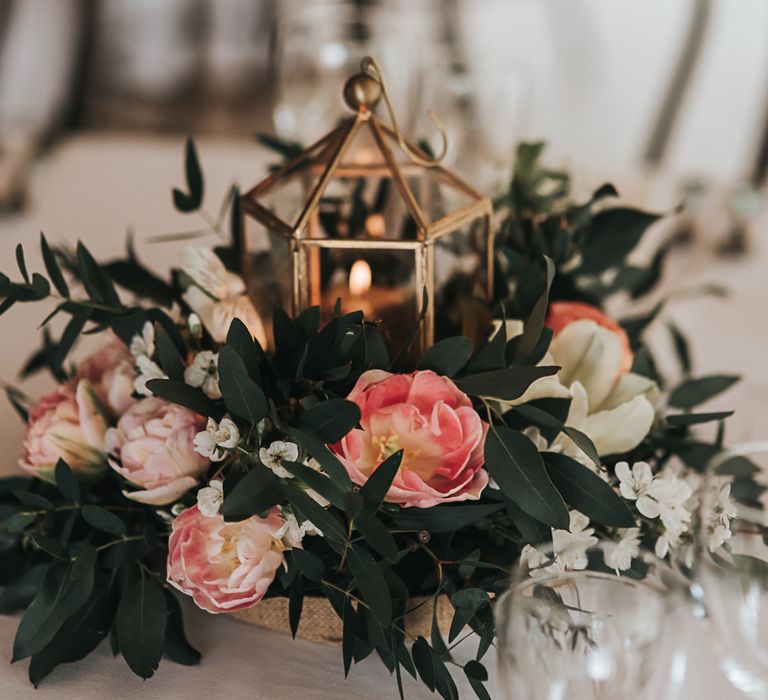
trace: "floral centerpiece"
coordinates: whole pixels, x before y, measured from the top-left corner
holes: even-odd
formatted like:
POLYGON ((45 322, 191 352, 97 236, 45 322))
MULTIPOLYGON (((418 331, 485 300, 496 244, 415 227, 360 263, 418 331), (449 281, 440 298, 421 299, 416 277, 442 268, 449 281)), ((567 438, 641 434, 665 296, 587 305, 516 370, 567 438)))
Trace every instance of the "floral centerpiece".
MULTIPOLYGON (((535 560, 543 543, 554 542, 556 568, 584 568, 586 549, 600 538, 612 543, 609 564, 619 575, 636 575, 632 562, 641 544, 684 565, 691 545, 696 483, 706 461, 722 449, 722 428, 710 444, 695 431, 698 424, 723 421, 729 413, 695 413, 694 407, 734 383, 731 376, 692 377, 686 339, 671 326, 682 370, 672 381, 660 375, 642 336, 663 305, 617 322, 601 310, 611 297, 645 298, 660 276, 666 247, 644 268, 627 258, 657 216, 613 204, 614 188, 604 185, 588 202, 572 203, 566 175, 539 166, 540 144, 521 146, 510 191, 496 202, 495 322, 478 348, 464 336, 440 340, 409 366, 407 351, 389 357, 376 320, 341 308, 325 325, 316 306, 293 318, 277 307, 269 325, 256 313, 239 275, 238 198, 231 198, 233 239, 213 249, 199 245, 183 248, 178 267, 162 277, 145 268, 130 245, 128 257, 99 265, 81 243, 74 251, 41 243, 45 271, 29 271, 21 245, 17 250, 18 274, 0 276, 2 312, 16 304, 56 300, 43 325, 59 315, 69 318, 57 341, 44 329, 42 345, 23 368, 24 375, 47 369, 58 387, 35 401, 9 387, 7 394, 27 423, 20 466, 26 476, 0 481, 2 612, 26 609, 15 637, 13 660, 30 658, 29 677, 36 685, 59 664, 79 660, 106 639, 142 679, 152 676, 162 657, 187 665, 201 658, 185 637, 177 591, 210 613, 233 613, 287 598, 289 628, 296 634, 306 605, 325 600, 341 621, 343 671, 375 652, 393 673, 402 697, 402 673, 416 676, 446 699, 458 697, 451 670, 464 673, 479 698, 488 698, 484 658, 495 639, 492 607, 519 555, 535 560), (417 607, 434 616, 431 633, 412 635, 404 620, 417 607), (461 666, 450 650, 467 635, 479 636, 476 658, 461 666), (102 339, 95 353, 70 364, 71 350, 83 334, 102 339), (448 601, 451 618, 445 638, 437 621, 438 601, 448 601)), ((174 191, 176 206, 192 215, 202 207, 202 175, 192 143, 187 150, 188 191, 174 191)), ((710 528, 713 547, 730 537, 731 485, 724 482, 710 528)), ((735 485, 743 498, 758 496, 760 489, 742 469, 735 485)))

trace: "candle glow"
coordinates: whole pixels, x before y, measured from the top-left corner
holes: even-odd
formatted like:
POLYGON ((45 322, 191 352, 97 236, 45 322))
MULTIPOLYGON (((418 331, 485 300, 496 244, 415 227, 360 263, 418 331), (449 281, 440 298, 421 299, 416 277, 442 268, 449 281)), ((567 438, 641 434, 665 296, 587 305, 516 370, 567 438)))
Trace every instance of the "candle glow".
POLYGON ((372 282, 372 274, 371 269, 367 262, 363 260, 358 260, 351 266, 349 277, 349 291, 354 296, 361 296, 370 290, 372 282))

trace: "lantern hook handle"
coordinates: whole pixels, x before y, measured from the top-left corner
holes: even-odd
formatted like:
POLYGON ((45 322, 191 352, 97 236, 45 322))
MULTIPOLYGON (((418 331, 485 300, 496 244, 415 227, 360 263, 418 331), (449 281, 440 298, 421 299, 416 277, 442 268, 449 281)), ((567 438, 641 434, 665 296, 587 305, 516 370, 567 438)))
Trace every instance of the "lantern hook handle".
POLYGON ((411 161, 424 167, 433 167, 439 164, 446 156, 448 145, 447 134, 444 124, 438 115, 431 110, 426 113, 435 126, 441 138, 442 144, 439 154, 432 158, 425 158, 407 143, 400 129, 394 108, 386 86, 382 70, 377 61, 370 56, 366 56, 361 62, 361 71, 378 82, 381 87, 381 93, 387 107, 397 141, 401 149, 411 161))

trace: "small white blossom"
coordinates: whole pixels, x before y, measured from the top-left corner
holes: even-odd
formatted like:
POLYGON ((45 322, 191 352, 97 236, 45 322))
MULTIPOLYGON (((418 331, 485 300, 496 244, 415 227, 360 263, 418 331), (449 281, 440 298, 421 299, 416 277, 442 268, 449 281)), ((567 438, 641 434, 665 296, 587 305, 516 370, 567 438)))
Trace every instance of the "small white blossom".
POLYGON ((598 540, 594 535, 594 529, 588 527, 590 518, 573 509, 570 513, 570 525, 569 530, 553 530, 553 545, 558 559, 566 569, 581 570, 587 567, 588 562, 585 550, 597 544, 598 540))
POLYGON ((300 546, 305 535, 313 535, 322 536, 323 533, 308 520, 299 523, 295 515, 289 509, 281 509, 284 523, 275 534, 276 539, 281 539, 285 547, 292 548, 300 546))
POLYGON ((154 328, 151 322, 147 321, 144 325, 140 334, 134 335, 130 343, 130 352, 136 358, 142 356, 151 357, 154 353, 155 349, 154 334, 154 328))
POLYGON ((220 507, 223 502, 223 482, 217 479, 214 479, 210 481, 208 486, 200 489, 197 494, 197 502, 198 508, 201 514, 206 517, 214 517, 218 514, 220 507))
MULTIPOLYGON (((633 465, 631 471, 627 462, 618 462, 615 467, 615 471, 616 475, 619 480, 620 492, 625 499, 645 502, 646 496, 653 480, 653 476, 650 465, 645 462, 638 462, 633 465)), ((638 502, 638 510, 642 511, 638 502)), ((658 517, 650 515, 646 517, 658 517)))
POLYGON ((297 462, 299 454, 298 446, 293 442, 273 441, 268 448, 260 448, 259 453, 259 458, 263 464, 273 471, 275 475, 281 478, 291 478, 294 476, 281 465, 285 461, 297 462))
POLYGON ((219 424, 209 417, 205 430, 197 433, 194 438, 194 450, 212 461, 222 461, 226 455, 227 451, 236 447, 240 439, 240 434, 236 424, 231 419, 224 417, 219 424))
POLYGON ((203 392, 211 399, 219 399, 222 395, 219 386, 218 363, 218 354, 211 351, 201 351, 195 357, 191 365, 186 368, 184 372, 184 379, 187 384, 194 387, 202 388, 203 392))
POLYGON ((142 396, 152 396, 152 392, 146 386, 147 382, 152 379, 164 379, 168 377, 157 364, 146 355, 139 355, 136 359, 136 365, 137 376, 134 382, 134 390, 142 396))
POLYGON ((618 542, 607 543, 604 547, 604 560, 606 565, 615 570, 617 574, 621 571, 627 570, 631 567, 632 559, 638 556, 639 552, 639 528, 633 527, 625 530, 621 538, 618 542))
POLYGON ((732 538, 732 533, 730 528, 731 520, 738 515, 737 508, 730 495, 731 483, 714 480, 709 487, 711 492, 703 498, 705 506, 702 516, 706 529, 708 546, 711 551, 715 551, 732 538))

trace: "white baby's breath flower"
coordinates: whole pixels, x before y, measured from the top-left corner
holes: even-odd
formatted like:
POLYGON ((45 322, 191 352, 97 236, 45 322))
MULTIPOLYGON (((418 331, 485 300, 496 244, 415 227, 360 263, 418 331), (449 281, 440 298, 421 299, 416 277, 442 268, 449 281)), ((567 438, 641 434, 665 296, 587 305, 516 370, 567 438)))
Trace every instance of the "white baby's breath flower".
POLYGON ((197 494, 197 503, 200 513, 206 517, 215 517, 218 513, 223 500, 223 482, 217 479, 214 479, 209 482, 208 486, 200 489, 197 494))
POLYGON ((151 357, 154 353, 155 349, 154 334, 154 328, 152 323, 147 321, 142 328, 141 333, 133 336, 130 343, 130 352, 136 358, 143 356, 151 357))
POLYGON ((294 476, 282 466, 284 461, 297 462, 299 454, 298 446, 293 442, 273 441, 268 448, 260 448, 259 453, 259 458, 263 464, 273 471, 275 475, 281 478, 291 478, 294 476))
POLYGON ((586 554, 586 549, 597 544, 598 540, 594 535, 594 529, 589 527, 589 518, 578 511, 572 510, 570 514, 570 523, 569 530, 553 530, 553 546, 559 560, 566 569, 581 570, 587 567, 588 562, 586 554))
POLYGON ((209 417, 205 430, 197 433, 194 438, 194 450, 212 461, 222 461, 229 450, 234 449, 240 441, 240 434, 236 424, 229 417, 225 417, 218 423, 209 417))
POLYGON ((184 379, 187 384, 195 387, 202 388, 203 392, 211 399, 219 399, 222 395, 219 386, 218 363, 218 354, 211 351, 201 351, 195 357, 191 365, 186 368, 184 372, 184 379))
POLYGON ((634 527, 624 530, 620 540, 617 542, 606 543, 604 546, 604 560, 606 565, 615 570, 617 574, 630 568, 632 563, 632 559, 638 556, 639 552, 639 528, 634 527))
POLYGON ((289 548, 299 547, 305 535, 313 535, 322 536, 322 532, 317 528, 308 520, 299 523, 293 512, 288 509, 282 508, 281 513, 285 522, 275 534, 276 539, 281 539, 284 545, 289 548))
POLYGON ((525 436, 529 438, 540 452, 548 451, 558 453, 562 451, 562 445, 558 444, 550 444, 542 434, 540 429, 536 426, 530 426, 525 428, 522 432, 525 436))
POLYGON ((151 391, 146 385, 149 380, 154 379, 164 379, 168 377, 157 364, 146 355, 139 355, 136 359, 136 365, 137 376, 134 382, 134 390, 141 395, 148 397, 153 395, 151 391))

